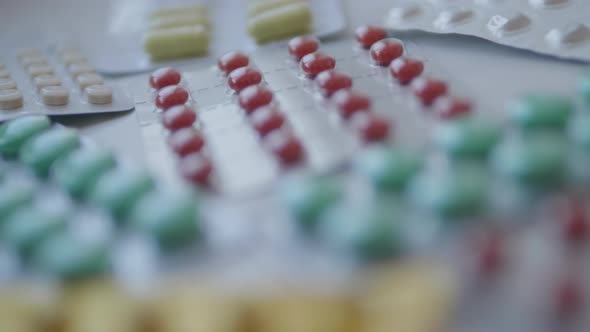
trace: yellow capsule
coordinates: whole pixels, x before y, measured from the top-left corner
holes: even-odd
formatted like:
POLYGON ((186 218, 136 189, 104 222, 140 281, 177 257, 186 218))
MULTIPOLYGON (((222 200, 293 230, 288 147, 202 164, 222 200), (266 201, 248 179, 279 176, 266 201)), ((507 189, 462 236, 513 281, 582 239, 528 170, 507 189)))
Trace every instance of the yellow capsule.
POLYGON ((255 39, 256 43, 261 44, 305 34, 310 32, 312 23, 312 14, 308 3, 303 2, 295 2, 287 5, 270 9, 250 17, 248 21, 248 33, 255 39))

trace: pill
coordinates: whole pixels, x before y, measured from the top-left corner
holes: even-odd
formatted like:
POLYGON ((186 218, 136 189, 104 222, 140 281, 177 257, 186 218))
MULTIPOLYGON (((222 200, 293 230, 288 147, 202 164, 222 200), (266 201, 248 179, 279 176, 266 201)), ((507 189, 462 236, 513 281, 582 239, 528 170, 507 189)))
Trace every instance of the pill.
POLYGON ((68 69, 71 75, 74 79, 78 77, 80 74, 89 73, 96 73, 96 68, 93 66, 87 63, 74 63, 70 65, 69 65, 68 69))
POLYGON ((33 79, 37 76, 42 75, 53 75, 54 73, 54 69, 49 65, 39 64, 41 65, 32 65, 28 67, 28 72, 31 78, 33 79))
POLYGON ((56 208, 49 206, 34 206, 20 209, 10 216, 4 223, 2 237, 6 243, 17 250, 24 258, 29 258, 38 245, 52 235, 64 230, 66 225, 66 220, 68 216, 68 209, 60 208, 56 208))
POLYGON ((321 94, 328 98, 332 96, 336 92, 340 90, 346 89, 350 89, 353 85, 352 78, 345 74, 331 70, 327 70, 329 71, 324 71, 317 75, 315 82, 321 94))
POLYGON ((280 129, 284 124, 285 120, 282 114, 275 107, 271 106, 267 106, 256 109, 253 113, 250 118, 252 124, 259 134, 263 137, 267 135, 272 131, 280 129))
POLYGON ((10 73, 6 70, 2 69, 0 69, 0 78, 11 78, 11 77, 10 73))
POLYGON ((497 274, 506 262, 508 257, 506 251, 506 240, 502 233, 497 231, 487 232, 482 236, 479 236, 476 242, 476 266, 479 273, 484 277, 489 277, 497 274))
POLYGON ((580 312, 583 307, 583 301, 585 301, 583 287, 579 280, 573 276, 566 276, 561 278, 553 288, 552 307, 557 317, 561 319, 565 319, 570 318, 580 312))
POLYGON ((62 86, 46 86, 41 89, 41 95, 42 101, 45 105, 52 106, 58 106, 67 105, 69 98, 69 93, 68 89, 62 86))
POLYGON ((181 78, 181 73, 177 70, 173 68, 169 67, 164 67, 166 68, 161 68, 154 71, 150 76, 149 82, 151 87, 157 90, 167 86, 180 84, 181 78))
POLYGON ((97 85, 90 85, 86 87, 84 91, 86 96, 87 101, 91 104, 100 105, 107 104, 111 104, 113 100, 113 88, 107 85, 99 84, 97 85))
POLYGON ((24 68, 28 68, 33 65, 48 65, 48 62, 46 57, 38 55, 34 55, 30 56, 22 57, 21 62, 24 68))
POLYGON ((199 217, 198 202, 197 198, 190 191, 175 190, 177 191, 155 191, 146 195, 138 201, 131 214, 131 226, 152 236, 158 243, 161 247, 173 249, 192 242, 199 237, 200 233, 201 221, 199 217))
POLYGON ((39 245, 33 261, 42 271, 53 276, 64 279, 77 280, 97 275, 106 272, 110 267, 110 262, 108 244, 103 241, 89 241, 73 234, 64 231, 53 235, 41 243, 39 245))
POLYGON ((75 130, 68 128, 55 127, 37 135, 26 142, 21 148, 19 157, 24 164, 33 169, 35 173, 41 176, 46 176, 52 164, 58 159, 70 153, 78 148, 80 144, 80 139, 78 134, 75 130))
POLYGON ((371 57, 375 63, 381 66, 388 66, 393 60, 398 58, 403 55, 404 51, 403 43, 399 40, 390 38, 391 39, 383 39, 376 42, 371 45, 370 49, 370 53, 371 57))
POLYGON ((369 26, 365 25, 358 27, 355 31, 355 37, 357 41, 363 48, 368 49, 376 42, 383 39, 387 37, 387 32, 383 28, 375 26, 369 26))
POLYGON ((188 90, 181 86, 176 85, 172 85, 163 88, 158 91, 155 102, 156 107, 160 108, 165 110, 173 106, 185 104, 189 98, 189 94, 188 90))
POLYGON ((67 67, 75 63, 81 63, 88 62, 87 58, 82 54, 77 52, 67 52, 62 55, 62 60, 67 67))
POLYGON ((424 68, 423 62, 419 60, 411 58, 405 57, 401 57, 392 61, 390 67, 390 72, 393 78, 402 84, 406 84, 410 83, 413 79, 417 77, 423 72, 424 68))
POLYGON ((191 127, 196 120, 196 113, 192 106, 186 105, 177 105, 169 108, 162 114, 162 124, 168 129, 174 131, 182 128, 191 127))
POLYGON ((377 146, 364 151, 354 163, 354 169, 368 178, 377 190, 387 192, 398 192, 405 189, 407 184, 417 173, 420 169, 423 161, 414 153, 398 148, 386 148, 377 146))
POLYGON ((76 79, 76 81, 79 87, 82 92, 84 91, 86 87, 93 85, 100 85, 104 83, 104 82, 103 78, 99 75, 95 73, 83 73, 85 74, 80 74, 76 79))
POLYGON ((8 217, 22 207, 26 206, 32 202, 34 195, 34 191, 35 189, 31 183, 21 183, 17 181, 8 181, 0 185, 0 220, 5 221, 7 217, 8 217))
POLYGON ((10 156, 14 156, 20 149, 24 143, 33 137, 47 130, 51 125, 50 121, 46 116, 34 115, 28 115, 30 116, 25 116, 6 122, 0 126, 0 153, 10 156))
POLYGON ((446 122, 437 127, 434 134, 435 140, 437 145, 451 156, 457 158, 466 158, 475 159, 486 158, 490 152, 499 141, 501 132, 498 126, 489 120, 474 118, 464 118, 446 122))
POLYGON ((211 181, 211 177, 213 172, 213 166, 210 160, 205 156, 199 153, 190 153, 183 157, 180 161, 178 166, 180 172, 183 177, 195 185, 202 186, 209 186, 211 181))
POLYGON ((566 201, 565 207, 558 217, 563 238, 568 242, 572 244, 578 244, 588 239, 588 235, 590 235, 590 224, 588 219, 586 203, 581 199, 571 198, 566 201))
POLYGON ((470 113, 472 107, 470 101, 465 99, 447 96, 441 96, 434 101, 433 108, 433 113, 437 115, 440 119, 453 119, 459 117, 464 116, 470 113))
POLYGON ((369 111, 371 108, 371 99, 367 96, 359 92, 352 91, 346 90, 341 90, 336 92, 333 96, 332 100, 335 106, 343 118, 348 119, 355 113, 369 111))
POLYGON ((509 103, 508 107, 508 112, 512 120, 522 128, 527 129, 563 129, 566 125, 574 109, 573 103, 571 99, 566 97, 551 95, 542 95, 532 94, 517 99, 509 103))
POLYGON ((285 182, 281 190, 281 197, 291 213, 303 230, 308 231, 315 230, 322 214, 341 200, 343 196, 343 191, 342 184, 334 179, 329 177, 313 176, 315 177, 294 177, 285 182))
POLYGON ((184 13, 172 16, 172 15, 161 17, 155 18, 150 20, 148 25, 150 30, 165 29, 199 25, 204 27, 206 30, 210 30, 211 24, 207 15, 197 14, 188 12, 184 13))
POLYGON ((510 141, 504 142, 500 145, 495 150, 492 156, 492 164, 494 168, 499 174, 523 184, 535 187, 543 187, 557 185, 561 183, 565 174, 567 153, 567 145, 564 139, 559 135, 552 133, 533 133, 510 141))
POLYGON ((570 23, 562 27, 551 29, 545 36, 546 41, 554 47, 572 46, 579 43, 586 41, 590 39, 590 28, 584 24, 576 23, 570 23))
POLYGON ((370 112, 356 112, 351 119, 351 125, 360 135, 363 140, 368 143, 371 142, 377 142, 385 140, 391 135, 391 123, 385 119, 370 112))
POLYGON ((209 44, 209 33, 207 29, 204 25, 194 25, 190 26, 184 26, 172 28, 150 30, 144 42, 144 48, 152 60, 157 61, 179 58, 202 56, 208 54, 209 44))
POLYGON ((442 30, 446 30, 453 26, 454 26, 468 22, 472 19, 474 15, 473 11, 469 9, 459 8, 455 8, 453 9, 445 10, 440 13, 436 18, 433 24, 438 28, 442 30))
POLYGON ((5 90, 0 90, 0 109, 8 110, 13 109, 19 108, 23 106, 23 98, 22 94, 19 90, 15 89, 7 89, 5 90))
POLYGON ((36 87, 37 91, 41 91, 43 87, 52 86, 57 86, 61 85, 61 83, 60 79, 53 75, 40 75, 34 78, 34 83, 36 87))
POLYGON ((492 16, 488 22, 487 27, 496 37, 501 38, 506 35, 510 35, 526 29, 531 23, 530 19, 525 15, 519 12, 515 12, 507 15, 500 15, 500 14, 492 16))
POLYGON ((101 175, 90 193, 90 198, 92 202, 105 209, 117 218, 125 218, 139 200, 143 196, 154 188, 154 180, 145 171, 125 168, 114 168, 101 175))
POLYGON ((319 237, 327 246, 345 253, 351 254, 362 260, 374 260, 387 258, 399 253, 403 247, 399 226, 399 213, 390 205, 375 203, 376 206, 364 207, 355 207, 340 205, 327 212, 321 219, 318 229, 319 237))
POLYGON ((230 52, 226 53, 219 58, 217 63, 220 70, 227 75, 236 69, 239 68, 248 66, 249 62, 249 57, 243 53, 235 51, 230 52))
POLYGON ((402 4, 404 5, 394 7, 390 10, 389 14, 389 18, 397 21, 401 21, 410 19, 415 17, 422 13, 422 10, 419 5, 415 4, 402 4))
POLYGON ((447 84, 443 81, 435 79, 429 78, 418 78, 412 81, 411 86, 412 92, 419 98, 423 105, 428 106, 432 104, 437 98, 442 96, 447 93, 447 84))
POLYGON ((175 152, 182 157, 187 155, 191 153, 199 152, 203 147, 205 143, 203 138, 196 129, 190 127, 188 128, 183 128, 175 131, 171 133, 168 142, 172 149, 175 152))
POLYGON ((52 168, 52 173, 53 177, 58 184, 73 197, 78 198, 86 197, 91 190, 96 184, 100 176, 112 169, 115 165, 115 159, 113 155, 110 151, 99 149, 79 149, 67 155, 56 162, 52 168))
POLYGON ((444 218, 469 216, 480 213, 487 203, 488 195, 488 175, 484 168, 474 165, 459 165, 449 169, 425 172, 419 175, 410 182, 409 193, 411 199, 417 207, 424 208, 437 214, 444 218))
POLYGON ((13 79, 7 78, 0 78, 0 90, 15 89, 17 89, 17 85, 16 83, 13 79))
POLYGON ((247 25, 248 32, 258 44, 266 43, 271 41, 284 39, 308 33, 310 32, 312 23, 312 14, 308 2, 296 2, 279 7, 274 8, 253 16, 249 17, 247 25))
POLYGON ((294 59, 298 61, 306 55, 312 53, 316 52, 319 48, 320 43, 316 37, 310 36, 299 36, 290 40, 288 44, 288 50, 290 54, 294 59))
POLYGON ((303 146, 299 140, 292 134, 286 131, 275 131, 265 136, 265 144, 276 156, 284 165, 292 165, 302 161, 304 154, 303 146))
POLYGON ((579 93, 581 96, 585 101, 587 105, 590 105, 590 72, 582 76, 581 77, 578 84, 578 89, 579 93))
POLYGON ((228 79, 228 84, 230 88, 237 92, 239 92, 245 88, 252 85, 258 85, 262 80, 262 73, 258 69, 251 67, 247 66, 245 67, 238 68, 229 73, 228 79))
POLYGON ((238 97, 240 106, 243 109, 249 114, 259 107, 265 106, 271 103, 273 99, 273 92, 266 88, 261 86, 253 85, 245 88, 240 92, 238 97))
POLYGON ((320 52, 316 52, 305 55, 300 61, 300 67, 303 72, 309 76, 313 78, 314 77, 323 71, 328 70, 334 69, 336 64, 336 60, 332 57, 324 54, 320 52))
POLYGON ((28 56, 42 56, 43 54, 41 50, 33 48, 28 48, 26 49, 22 49, 18 51, 17 56, 20 60, 21 59, 28 56))

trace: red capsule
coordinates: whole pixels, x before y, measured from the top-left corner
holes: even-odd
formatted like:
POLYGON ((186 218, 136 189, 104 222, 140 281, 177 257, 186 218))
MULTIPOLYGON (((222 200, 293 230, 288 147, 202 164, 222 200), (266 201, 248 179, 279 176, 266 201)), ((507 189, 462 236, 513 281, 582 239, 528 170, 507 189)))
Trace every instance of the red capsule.
POLYGON ((179 71, 173 68, 167 67, 165 68, 161 68, 154 71, 150 76, 149 82, 151 87, 158 90, 164 87, 172 85, 176 85, 180 83, 181 79, 181 75, 179 71))
POLYGON ((424 105, 428 106, 432 104, 437 98, 446 94, 447 92, 447 84, 443 81, 435 79, 424 78, 420 78, 413 81, 411 85, 412 90, 415 95, 419 98, 424 105))
POLYGON ((388 66, 394 59, 398 58, 403 55, 404 51, 404 47, 401 41, 394 39, 384 39, 374 43, 370 48, 370 54, 374 62, 379 65, 384 66, 388 66))
POLYGON ((407 84, 417 77, 422 73, 424 69, 424 65, 422 61, 412 58, 403 57, 395 59, 391 63, 390 68, 390 72, 393 78, 400 82, 402 84, 407 84))
POLYGON ((390 133, 390 123, 386 120, 375 115, 369 112, 361 112, 356 114, 352 117, 351 122, 352 126, 357 130, 365 142, 369 143, 374 142, 382 141, 387 139, 390 133))
POLYGON ((178 129, 192 126, 196 119, 196 114, 191 106, 187 105, 176 105, 166 110, 162 115, 162 122, 165 127, 170 130, 178 130, 178 129))
POLYGON ((283 115, 277 111, 275 107, 269 106, 256 109, 252 114, 251 121, 254 127, 258 132, 261 136, 265 136, 271 132, 278 129, 282 127, 285 121, 283 115))
POLYGON ((241 52, 232 51, 225 54, 218 58, 218 68, 226 74, 230 73, 235 69, 243 67, 248 66, 249 62, 249 57, 241 52))
POLYGON ((471 104, 468 100, 446 96, 442 96, 435 101, 433 106, 433 110, 435 114, 439 117, 443 119, 449 119, 468 114, 471 112, 471 104))
POLYGON ((590 232, 590 225, 587 216, 586 207, 583 201, 575 199, 571 199, 568 203, 566 210, 562 219, 562 231, 565 239, 571 243, 579 243, 587 239, 590 232))
POLYGON ((364 25, 366 26, 361 26, 356 29, 355 33, 355 37, 357 41, 363 48, 368 49, 376 42, 387 37, 387 32, 382 28, 374 26, 370 26, 364 25))
POLYGON ((280 159, 283 164, 290 165, 300 162, 303 158, 304 154, 303 147, 299 140, 290 133, 283 131, 274 131, 266 137, 265 141, 270 150, 280 159))
POLYGON ((321 93, 326 97, 331 97, 336 91, 344 89, 348 89, 352 87, 353 82, 351 77, 345 74, 330 70, 329 71, 325 71, 318 74, 315 81, 321 93))
POLYGON ((188 90, 181 86, 175 85, 165 87, 158 91, 155 103, 156 107, 163 109, 164 111, 172 106, 185 104, 189 98, 189 94, 188 90))
POLYGON ((246 66, 234 70, 229 74, 228 79, 228 84, 230 88, 237 92, 239 92, 245 88, 252 85, 257 85, 261 83, 262 79, 262 74, 259 70, 252 67, 246 66))
POLYGON ((301 36, 293 38, 289 41, 288 46, 288 50, 291 55, 298 61, 306 55, 312 53, 316 52, 319 48, 319 40, 312 36, 301 36))
POLYGON ((491 276, 496 274, 502 267, 505 261, 505 247, 504 238, 500 232, 489 232, 477 241, 477 267, 481 276, 491 276))
POLYGON ((311 77, 314 77, 323 71, 335 68, 336 60, 332 57, 319 52, 314 53, 308 54, 301 59, 300 64, 301 70, 311 77))
POLYGON ((191 153, 199 152, 203 147, 205 142, 203 138, 198 131, 191 127, 187 128, 183 128, 173 132, 169 137, 168 142, 174 152, 181 156, 185 156, 191 153))
POLYGON ((363 94, 354 91, 348 90, 340 90, 334 94, 332 99, 341 116, 346 119, 349 119, 354 113, 361 112, 365 112, 370 110, 371 106, 371 101, 369 97, 363 94))
POLYGON ((239 94, 239 104, 248 114, 260 107, 265 106, 271 103, 273 98, 273 92, 266 88, 261 86, 256 85, 254 86, 250 86, 242 90, 239 94))
POLYGON ((191 153, 182 158, 179 163, 179 170, 183 177, 191 182, 196 185, 204 186, 209 185, 211 175, 213 170, 213 166, 210 160, 204 156, 198 153, 191 153))
POLYGON ((579 282, 575 279, 568 276, 559 281, 559 282, 555 288, 554 303, 555 311, 558 317, 563 318, 567 318, 572 316, 579 312, 582 306, 584 299, 582 288, 579 282))

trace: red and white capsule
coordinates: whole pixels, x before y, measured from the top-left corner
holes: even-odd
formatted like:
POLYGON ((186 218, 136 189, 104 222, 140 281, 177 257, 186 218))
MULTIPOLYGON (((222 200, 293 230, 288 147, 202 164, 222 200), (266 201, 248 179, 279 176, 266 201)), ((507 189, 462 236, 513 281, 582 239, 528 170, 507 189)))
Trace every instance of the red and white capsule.
POLYGON ((336 92, 340 90, 347 89, 351 88, 353 84, 352 78, 348 75, 332 70, 328 70, 330 71, 325 71, 318 74, 315 80, 318 88, 322 95, 329 98, 336 92))
POLYGON ((205 142, 203 138, 196 129, 192 127, 188 127, 177 130, 171 133, 170 137, 168 138, 168 142, 173 151, 180 156, 185 156, 191 153, 195 153, 200 151, 204 146, 205 142))
POLYGON ((405 57, 401 57, 392 61, 390 65, 390 72, 393 78, 402 84, 407 84, 417 77, 421 75, 424 70, 424 66, 423 62, 417 59, 405 57))
POLYGON ((388 66, 394 60, 402 56, 404 52, 404 47, 402 41, 395 39, 391 38, 389 39, 383 39, 374 43, 370 48, 370 54, 373 61, 377 64, 381 66, 388 66))
POLYGON ((355 91, 349 90, 341 90, 336 92, 333 96, 332 100, 336 108, 340 114, 344 119, 348 119, 354 114, 358 112, 366 112, 370 110, 372 103, 370 98, 364 94, 355 91))
POLYGON ((285 122, 284 116, 278 111, 276 107, 272 106, 266 106, 257 109, 252 113, 250 119, 253 126, 257 131, 263 137, 276 130, 282 128, 285 122))
POLYGON ((196 114, 192 107, 188 105, 177 105, 170 108, 162 114, 162 123, 167 129, 172 130, 177 130, 182 128, 191 127, 196 120, 196 114))
POLYGON ((355 37, 357 41, 363 48, 368 49, 376 42, 383 39, 387 37, 387 32, 383 28, 375 26, 364 25, 359 27, 355 30, 355 37))
POLYGON ((444 81, 436 79, 428 78, 420 78, 413 81, 411 85, 411 88, 413 92, 421 101, 423 105, 428 106, 432 104, 437 98, 442 96, 446 94, 448 89, 447 85, 444 81))
POLYGON ((219 58, 217 63, 220 70, 227 75, 236 69, 243 67, 248 66, 249 62, 249 57, 243 53, 235 51, 231 51, 223 55, 219 58))
POLYGON ((293 38, 289 41, 288 46, 288 50, 291 56, 298 61, 306 55, 315 52, 319 49, 320 43, 318 39, 312 36, 301 36, 293 38))
POLYGON ((158 90, 164 87, 172 85, 178 85, 181 80, 181 73, 177 70, 173 68, 168 67, 162 68, 156 70, 150 75, 149 82, 151 87, 158 90))
POLYGON ((316 52, 305 55, 300 62, 300 67, 303 72, 309 76, 313 78, 323 71, 328 70, 334 69, 336 64, 336 60, 332 57, 324 54, 320 52, 316 52))
POLYGON ((173 106, 185 104, 189 98, 189 93, 187 89, 181 86, 177 85, 170 85, 172 86, 167 86, 159 90, 156 97, 155 104, 158 108, 165 110, 173 106))
POLYGON ((248 114, 260 107, 265 106, 271 103, 273 99, 273 93, 268 89, 259 85, 254 85, 245 88, 240 92, 238 97, 241 108, 245 110, 248 114))
POLYGON ((261 84, 262 80, 262 73, 258 69, 248 66, 234 69, 228 76, 228 84, 230 88, 237 92, 239 92, 249 86, 261 84))

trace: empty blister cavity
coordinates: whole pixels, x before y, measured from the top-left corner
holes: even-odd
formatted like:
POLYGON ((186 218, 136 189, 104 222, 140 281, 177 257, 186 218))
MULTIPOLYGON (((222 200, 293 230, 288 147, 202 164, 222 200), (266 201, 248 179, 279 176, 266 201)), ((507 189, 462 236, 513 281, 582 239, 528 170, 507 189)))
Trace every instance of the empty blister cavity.
POLYGON ((530 27, 531 21, 526 15, 516 12, 518 13, 514 13, 506 15, 500 15, 500 14, 492 16, 488 22, 487 27, 495 36, 499 38, 521 32, 530 27))
POLYGON ((439 29, 444 30, 448 29, 450 27, 462 24, 467 22, 471 20, 474 16, 474 12, 469 9, 457 8, 443 11, 438 15, 433 24, 439 29))
POLYGON ((562 47, 573 46, 580 43, 590 40, 590 28, 584 24, 578 23, 574 23, 566 25, 562 28, 556 28, 549 31, 546 36, 546 41, 554 47, 562 47))
POLYGON ((406 5, 397 6, 391 9, 389 13, 389 19, 395 22, 400 22, 412 19, 418 17, 422 13, 422 9, 419 5, 411 4, 404 4, 406 5))

